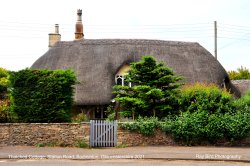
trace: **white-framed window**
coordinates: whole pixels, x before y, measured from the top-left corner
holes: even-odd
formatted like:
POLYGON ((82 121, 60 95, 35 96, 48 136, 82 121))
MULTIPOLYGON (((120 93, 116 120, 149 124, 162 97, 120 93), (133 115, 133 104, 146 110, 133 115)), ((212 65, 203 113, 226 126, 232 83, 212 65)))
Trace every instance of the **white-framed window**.
POLYGON ((125 81, 125 76, 121 75, 116 75, 115 77, 115 81, 116 85, 127 86, 131 87, 131 85, 132 87, 131 82, 129 82, 125 81))
POLYGON ((116 85, 127 86, 131 87, 131 85, 132 87, 131 82, 124 81, 126 80, 125 78, 128 73, 130 69, 130 65, 126 64, 124 64, 119 70, 116 74, 115 77, 115 81, 116 85))

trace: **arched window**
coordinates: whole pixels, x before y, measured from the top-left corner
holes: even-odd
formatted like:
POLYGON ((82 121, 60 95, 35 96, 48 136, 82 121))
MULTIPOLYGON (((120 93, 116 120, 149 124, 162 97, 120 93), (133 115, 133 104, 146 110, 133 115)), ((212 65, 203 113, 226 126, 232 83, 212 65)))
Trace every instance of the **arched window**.
POLYGON ((124 65, 124 67, 123 65, 117 73, 115 77, 115 83, 118 85, 126 86, 130 86, 131 88, 131 83, 126 81, 125 80, 126 74, 127 76, 129 69, 130 71, 130 66, 128 65, 124 65))
POLYGON ((124 86, 124 77, 121 75, 116 75, 116 80, 115 80, 117 85, 121 85, 124 86))
POLYGON ((125 76, 120 75, 116 75, 115 81, 116 85, 128 86, 131 87, 131 82, 129 82, 125 81, 125 76))

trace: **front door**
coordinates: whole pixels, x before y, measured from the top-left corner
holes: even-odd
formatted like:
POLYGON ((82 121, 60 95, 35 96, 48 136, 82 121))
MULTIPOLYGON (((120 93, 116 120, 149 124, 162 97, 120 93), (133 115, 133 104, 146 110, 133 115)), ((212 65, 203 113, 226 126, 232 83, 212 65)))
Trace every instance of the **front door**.
POLYGON ((95 109, 94 114, 94 119, 106 119, 107 117, 106 107, 104 106, 99 106, 95 109))

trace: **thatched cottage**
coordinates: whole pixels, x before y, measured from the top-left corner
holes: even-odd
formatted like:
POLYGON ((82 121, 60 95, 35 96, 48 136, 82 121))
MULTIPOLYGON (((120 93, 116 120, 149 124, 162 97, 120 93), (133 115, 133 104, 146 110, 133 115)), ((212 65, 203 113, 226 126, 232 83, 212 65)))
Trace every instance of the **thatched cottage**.
POLYGON ((226 87, 234 92, 237 91, 230 82, 227 73, 220 63, 204 48, 200 44, 192 42, 165 41, 159 40, 121 39, 84 39, 83 27, 81 19, 82 11, 78 9, 77 14, 77 19, 75 37, 75 41, 60 41, 61 37, 58 25, 55 28, 55 33, 49 34, 49 50, 34 63, 31 68, 34 69, 66 69, 71 68, 75 70, 78 80, 81 83, 76 86, 75 97, 75 107, 77 111, 81 110, 87 113, 92 119, 97 118, 104 118, 107 105, 109 105, 114 97, 112 93, 112 86, 116 84, 120 84, 124 85, 124 75, 129 69, 130 62, 139 61, 143 55, 152 55, 159 61, 163 62, 168 66, 172 68, 176 73, 185 77, 185 82, 190 83, 198 82, 215 83, 222 87, 226 87))

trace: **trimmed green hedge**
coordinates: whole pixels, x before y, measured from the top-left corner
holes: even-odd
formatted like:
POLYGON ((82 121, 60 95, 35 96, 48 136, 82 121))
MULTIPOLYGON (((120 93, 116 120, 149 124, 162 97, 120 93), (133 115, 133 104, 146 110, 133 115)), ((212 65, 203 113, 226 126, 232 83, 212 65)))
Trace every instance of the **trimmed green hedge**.
POLYGON ((10 75, 11 104, 12 111, 16 114, 19 122, 69 122, 71 119, 71 111, 73 103, 73 86, 76 82, 76 76, 72 70, 36 70, 27 69, 16 72, 11 72, 10 75))

